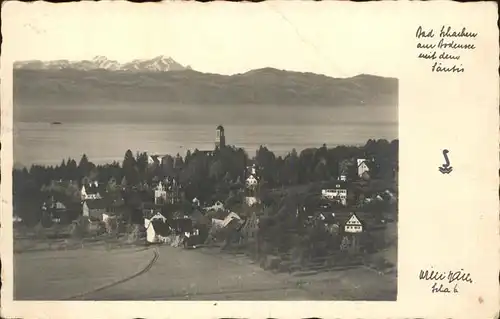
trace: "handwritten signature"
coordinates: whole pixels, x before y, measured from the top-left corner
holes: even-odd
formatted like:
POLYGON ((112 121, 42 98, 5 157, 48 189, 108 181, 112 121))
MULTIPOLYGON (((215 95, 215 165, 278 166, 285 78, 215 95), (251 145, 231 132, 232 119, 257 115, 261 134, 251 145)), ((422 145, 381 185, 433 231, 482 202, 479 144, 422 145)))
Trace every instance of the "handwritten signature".
POLYGON ((442 272, 434 270, 420 270, 419 279, 425 281, 433 281, 434 283, 431 288, 432 293, 459 293, 458 286, 459 283, 467 283, 472 284, 473 280, 470 273, 464 271, 464 269, 461 269, 457 271, 448 271, 442 272), (452 287, 449 285, 455 283, 452 287))

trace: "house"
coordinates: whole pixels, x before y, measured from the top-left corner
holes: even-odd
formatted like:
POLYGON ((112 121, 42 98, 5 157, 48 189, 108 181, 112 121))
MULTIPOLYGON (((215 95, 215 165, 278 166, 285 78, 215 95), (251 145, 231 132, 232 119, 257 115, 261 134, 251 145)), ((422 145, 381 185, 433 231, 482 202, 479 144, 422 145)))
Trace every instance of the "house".
POLYGON ((158 212, 159 213, 157 213, 150 217, 146 216, 144 218, 144 225, 146 229, 150 223, 154 221, 159 221, 165 223, 167 223, 167 218, 162 215, 162 214, 158 212))
POLYGON ((177 216, 167 222, 170 225, 175 234, 179 235, 183 235, 186 233, 191 233, 193 229, 193 223, 190 217, 188 216, 177 216))
POLYGON ((198 207, 200 207, 200 202, 196 197, 192 200, 193 206, 198 207))
POLYGON ((346 181, 354 175, 353 169, 355 166, 354 159, 348 158, 350 159, 344 159, 340 161, 338 165, 339 165, 338 172, 339 170, 338 180, 341 181, 346 181))
POLYGON ((394 203, 397 202, 397 198, 390 190, 386 190, 385 193, 388 196, 389 200, 390 203, 394 203))
POLYGON ((162 160, 162 156, 158 155, 149 155, 148 153, 147 158, 148 167, 149 166, 158 166, 160 165, 162 160))
POLYGON ((253 196, 246 196, 245 198, 245 202, 247 206, 251 207, 255 205, 260 204, 261 202, 257 197, 253 196))
POLYGON ((165 182, 165 187, 164 187, 166 194, 166 202, 169 203, 174 204, 180 202, 183 196, 183 191, 181 185, 177 183, 176 179, 174 178, 167 178, 165 182))
POLYGON ((102 195, 103 191, 101 187, 99 185, 97 181, 91 183, 82 185, 81 191, 81 200, 86 201, 84 200, 89 200, 102 199, 102 195))
POLYGON ((244 240, 245 238, 246 240, 255 238, 257 234, 259 226, 259 220, 255 212, 253 212, 251 216, 245 220, 244 224, 241 229, 240 232, 242 235, 244 240))
POLYGON ((82 206, 83 216, 90 218, 88 219, 94 219, 103 220, 103 215, 106 214, 108 205, 107 201, 106 201, 102 199, 98 199, 96 200, 88 200, 83 202, 83 208, 82 206))
POLYGON ((158 212, 152 216, 149 220, 152 221, 156 220, 160 220, 164 222, 168 221, 166 220, 168 219, 159 212, 158 212))
POLYGON ((247 188, 255 188, 258 184, 258 180, 252 173, 246 180, 246 184, 247 188))
POLYGON ((246 167, 246 171, 247 175, 252 175, 257 176, 257 167, 255 163, 254 163, 251 165, 246 167))
POLYGON ((45 217, 46 216, 56 223, 60 223, 61 222, 61 218, 65 218, 66 217, 67 209, 66 205, 59 201, 55 201, 53 196, 48 201, 43 203, 41 209, 42 209, 42 213, 45 217))
POLYGON ((167 202, 167 191, 166 189, 161 182, 159 182, 154 191, 154 196, 155 196, 154 200, 155 204, 159 205, 163 204, 167 202))
POLYGON ((198 209, 194 209, 192 213, 191 211, 190 218, 192 221, 193 225, 201 226, 200 225, 206 226, 208 227, 211 223, 211 219, 206 216, 199 210, 198 209))
POLYGON ((216 230, 223 228, 224 222, 224 220, 220 219, 212 218, 211 220, 212 224, 212 228, 216 230))
POLYGON ((161 219, 149 220, 145 219, 146 235, 146 241, 149 243, 163 243, 167 241, 168 236, 172 234, 172 229, 170 225, 166 222, 162 221, 161 219))
POLYGON ((113 213, 109 212, 106 212, 102 214, 102 219, 104 222, 108 222, 107 221, 118 217, 113 213))
POLYGON ((340 203, 345 206, 347 205, 347 190, 346 186, 342 183, 338 183, 332 188, 330 188, 322 189, 321 194, 323 198, 334 201, 338 201, 340 203))
POLYGON ((367 160, 365 159, 357 159, 357 173, 359 177, 363 177, 364 173, 368 173, 370 169, 369 168, 367 164, 367 160))
POLYGON ((352 214, 345 224, 344 225, 344 232, 349 233, 359 233, 363 232, 363 225, 354 212, 352 214))
POLYGON ((234 212, 230 212, 226 217, 223 222, 222 226, 225 227, 227 227, 234 222, 242 222, 241 218, 235 213, 234 212))
POLYGON ((207 208, 207 210, 222 211, 225 209, 223 203, 220 201, 216 201, 215 204, 207 208))
POLYGON ((195 154, 202 154, 207 157, 211 157, 215 155, 215 152, 211 150, 197 150, 199 151, 195 154))
POLYGON ((121 187, 121 183, 120 185, 116 179, 117 178, 112 177, 108 180, 107 184, 106 189, 111 192, 113 192, 119 190, 121 187))

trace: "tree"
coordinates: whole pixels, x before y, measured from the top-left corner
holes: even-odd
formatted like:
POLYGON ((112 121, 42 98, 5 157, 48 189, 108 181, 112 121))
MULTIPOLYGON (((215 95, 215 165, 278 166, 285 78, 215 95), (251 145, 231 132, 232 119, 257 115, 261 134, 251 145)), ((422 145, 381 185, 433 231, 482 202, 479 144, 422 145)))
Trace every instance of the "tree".
POLYGON ((316 181, 320 181, 328 179, 328 171, 325 164, 323 162, 319 162, 316 166, 314 170, 314 176, 316 181))
POLYGON ((79 163, 78 168, 81 177, 90 175, 89 174, 91 169, 91 164, 88 159, 85 153, 83 155, 79 163))
POLYGON ((122 166, 124 169, 126 168, 135 166, 135 159, 133 155, 131 150, 130 149, 126 151, 122 166))
POLYGON ((299 172, 300 164, 298 155, 295 149, 293 149, 291 153, 287 156, 285 157, 283 167, 282 182, 293 185, 298 183, 299 181, 299 172))
POLYGON ((148 167, 148 154, 145 152, 141 153, 138 153, 136 157, 136 167, 139 173, 140 179, 142 181, 144 181, 146 179, 146 175, 148 167))
POLYGON ((255 159, 259 168, 261 169, 261 178, 266 181, 270 184, 273 185, 275 181, 275 175, 276 171, 275 166, 275 155, 265 147, 261 145, 259 149, 257 150, 255 159))
POLYGON ((121 179, 121 184, 122 188, 124 188, 128 186, 128 182, 127 181, 126 176, 123 176, 122 181, 121 179))
POLYGON ((131 151, 132 150, 127 150, 127 151, 124 158, 123 165, 122 163, 123 174, 126 179, 128 186, 138 185, 139 181, 139 176, 138 172, 136 168, 136 161, 131 151))
POLYGON ((232 179, 231 178, 231 174, 228 172, 227 171, 223 178, 224 183, 228 184, 230 183, 232 179))
POLYGON ((187 164, 191 158, 192 156, 192 154, 190 150, 188 149, 186 153, 185 159, 185 163, 187 164))
POLYGON ((174 166, 174 159, 172 156, 168 155, 164 157, 163 156, 161 166, 162 174, 165 176, 172 177, 176 176, 174 166))
POLYGON ((211 164, 209 172, 209 177, 215 179, 216 181, 220 181, 222 179, 224 172, 224 168, 221 160, 217 160, 211 164))

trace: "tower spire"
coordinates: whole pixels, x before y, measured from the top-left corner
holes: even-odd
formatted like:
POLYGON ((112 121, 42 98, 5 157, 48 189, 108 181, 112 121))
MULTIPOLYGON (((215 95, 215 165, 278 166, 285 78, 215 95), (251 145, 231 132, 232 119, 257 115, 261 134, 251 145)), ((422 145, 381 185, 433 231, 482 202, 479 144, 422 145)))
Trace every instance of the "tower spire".
POLYGON ((215 147, 220 149, 225 147, 226 146, 225 141, 224 129, 222 125, 219 125, 216 129, 215 147))

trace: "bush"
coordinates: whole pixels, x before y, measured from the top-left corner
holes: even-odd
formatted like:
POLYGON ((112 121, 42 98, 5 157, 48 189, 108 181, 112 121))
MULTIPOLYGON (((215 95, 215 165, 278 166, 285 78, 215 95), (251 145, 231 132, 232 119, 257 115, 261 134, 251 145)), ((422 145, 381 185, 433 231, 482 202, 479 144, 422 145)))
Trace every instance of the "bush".
POLYGON ((80 218, 73 222, 71 226, 70 225, 70 229, 69 233, 72 238, 77 238, 79 239, 84 238, 89 235, 89 220, 83 217, 80 217, 80 218))
POLYGON ((135 243, 145 238, 146 237, 146 233, 145 229, 143 225, 133 225, 133 227, 132 227, 127 235, 127 242, 130 243, 135 243))

